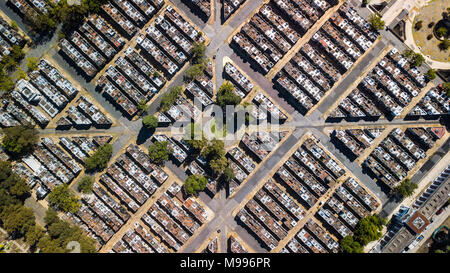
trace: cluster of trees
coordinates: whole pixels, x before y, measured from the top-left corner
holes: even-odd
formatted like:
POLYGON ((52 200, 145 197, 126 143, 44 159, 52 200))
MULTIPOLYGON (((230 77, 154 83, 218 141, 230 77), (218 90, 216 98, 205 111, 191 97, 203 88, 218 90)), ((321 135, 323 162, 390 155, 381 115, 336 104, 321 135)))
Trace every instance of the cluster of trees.
POLYGON ((181 95, 183 91, 183 87, 181 86, 175 86, 170 89, 169 92, 164 93, 161 98, 160 107, 159 105, 160 110, 164 112, 168 110, 170 110, 169 109, 181 95))
POLYGON ((42 232, 37 232, 34 238, 37 246, 42 253, 68 253, 74 251, 68 247, 70 242, 75 242, 79 243, 81 253, 95 253, 96 251, 95 242, 93 238, 88 237, 82 233, 82 230, 78 226, 72 225, 66 221, 60 219, 55 210, 49 208, 44 219, 46 226, 46 230, 40 228, 42 232))
POLYGON ((18 65, 25 55, 21 47, 17 45, 13 45, 10 51, 10 55, 4 55, 0 61, 0 90, 7 92, 12 90, 14 86, 14 81, 10 75, 15 71, 18 65))
POLYGON ((11 162, 7 161, 0 161, 0 219, 2 227, 14 238, 19 238, 24 236, 35 224, 34 215, 31 209, 24 207, 24 201, 29 195, 30 188, 29 187, 25 180, 12 171, 11 162))
POLYGON ((206 67, 208 60, 208 58, 206 58, 206 46, 204 42, 194 42, 192 52, 193 52, 192 63, 191 67, 188 68, 185 73, 184 77, 186 81, 190 81, 198 77, 202 76, 206 67))
POLYGON ((227 81, 225 81, 222 85, 217 92, 217 104, 221 106, 221 107, 225 107, 227 105, 238 105, 241 101, 241 97, 237 95, 237 94, 233 92, 234 86, 233 84, 227 81))
POLYGON ((2 228, 6 230, 12 239, 24 238, 25 242, 30 245, 32 250, 38 247, 43 253, 70 252, 70 250, 65 248, 70 241, 80 242, 81 252, 96 252, 94 240, 83 235, 81 229, 66 222, 59 219, 56 211, 52 209, 48 210, 44 219, 46 225, 46 229, 38 225, 32 209, 24 206, 24 200, 30 196, 30 189, 26 181, 13 171, 9 161, 0 161, 0 224, 2 228))
POLYGON ((384 225, 386 225, 386 220, 378 215, 372 215, 361 219, 356 226, 353 236, 347 236, 340 240, 341 251, 345 253, 362 253, 365 245, 372 241, 379 240, 382 235, 381 231, 382 231, 384 225))
POLYGON ((5 150, 14 156, 18 156, 23 155, 31 151, 38 140, 38 133, 34 126, 30 125, 20 125, 3 129, 2 131, 4 134, 1 145, 5 150))
POLYGON ((211 169, 216 177, 222 175, 222 178, 227 182, 234 178, 234 173, 228 165, 228 161, 225 155, 226 154, 224 146, 224 142, 215 138, 210 141, 206 139, 201 128, 198 128, 198 124, 191 123, 190 127, 185 138, 185 142, 193 147, 193 156, 202 155, 208 162, 211 169), (200 132, 201 136, 195 137, 195 132, 200 132))
POLYGON ((416 183, 411 182, 410 179, 404 179, 406 180, 402 181, 396 189, 396 191, 400 196, 402 198, 408 197, 413 195, 414 192, 417 188, 418 187, 416 183))
POLYGON ((100 170, 106 167, 108 162, 110 159, 112 155, 113 149, 111 144, 107 143, 102 145, 91 155, 91 156, 84 161, 87 170, 91 171, 96 170, 100 170))
POLYGON ((87 194, 92 193, 94 180, 92 176, 83 176, 85 177, 81 178, 78 184, 78 191, 80 191, 82 193, 87 194))
POLYGON ((371 15, 368 20, 370 24, 375 31, 383 30, 385 27, 385 22, 382 20, 380 15, 375 13, 371 15))
POLYGON ((169 159, 169 155, 174 152, 167 141, 158 141, 149 146, 148 150, 149 154, 149 156, 152 162, 158 165, 162 165, 166 161, 169 159))
POLYGON ((408 49, 403 52, 403 54, 409 61, 412 65, 416 67, 420 67, 424 62, 425 60, 422 54, 414 52, 413 50, 408 49))
POLYGON ((83 22, 84 17, 92 13, 98 13, 101 6, 110 0, 80 0, 80 5, 69 5, 67 0, 62 0, 58 2, 46 1, 48 5, 48 12, 45 14, 39 13, 31 10, 25 14, 24 21, 30 29, 33 34, 45 34, 54 31, 56 27, 59 23, 63 23, 63 30, 69 30, 74 28, 83 22))

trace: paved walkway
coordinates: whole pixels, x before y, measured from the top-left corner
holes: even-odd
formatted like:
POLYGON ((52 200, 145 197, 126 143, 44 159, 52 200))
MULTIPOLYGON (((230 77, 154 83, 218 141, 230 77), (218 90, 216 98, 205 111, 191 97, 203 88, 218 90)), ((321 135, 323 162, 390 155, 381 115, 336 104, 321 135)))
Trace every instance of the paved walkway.
MULTIPOLYGON (((382 21, 383 19, 388 27, 391 24, 401 12, 405 9, 409 12, 409 16, 405 19, 405 38, 406 36, 405 44, 415 52, 420 52, 420 48, 416 44, 413 37, 412 30, 412 23, 419 9, 431 1, 429 0, 397 0, 382 17, 382 21)), ((431 67, 435 69, 450 69, 450 62, 443 62, 435 61, 425 55, 424 54, 425 62, 431 67)))

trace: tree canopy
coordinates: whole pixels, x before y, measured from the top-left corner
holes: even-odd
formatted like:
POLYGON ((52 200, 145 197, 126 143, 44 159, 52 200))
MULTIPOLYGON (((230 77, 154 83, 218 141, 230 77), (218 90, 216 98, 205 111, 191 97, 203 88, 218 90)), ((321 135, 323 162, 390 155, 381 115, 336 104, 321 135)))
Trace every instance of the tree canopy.
POLYGON ((430 69, 425 73, 427 74, 425 74, 428 79, 430 80, 434 80, 436 77, 436 71, 434 69, 430 69))
POLYGON ((193 63, 195 64, 199 64, 204 62, 205 55, 206 53, 206 46, 204 42, 194 42, 193 45, 192 54, 193 52, 193 63))
POLYGON ((223 173, 223 178, 225 182, 228 182, 236 177, 235 176, 233 169, 227 166, 224 170, 223 173))
POLYGON ((347 236, 340 240, 340 244, 342 252, 345 253, 363 253, 363 248, 356 240, 355 242, 352 236, 347 236))
POLYGON ((167 161, 169 157, 169 155, 174 152, 167 141, 158 141, 160 142, 156 142, 151 145, 150 145, 148 149, 150 158, 154 164, 162 165, 165 161, 167 161))
POLYGON ((105 168, 112 155, 113 149, 111 144, 107 143, 102 145, 91 155, 91 156, 84 161, 87 170, 91 171, 92 170, 99 170, 105 168))
POLYGON ((161 98, 160 107, 159 105, 160 110, 164 112, 168 110, 175 102, 182 93, 183 89, 183 87, 181 86, 175 86, 170 89, 169 92, 164 93, 161 98))
POLYGON ((191 123, 189 127, 187 127, 186 133, 184 137, 184 141, 189 145, 191 145, 194 149, 193 154, 197 155, 202 153, 203 149, 207 146, 208 142, 204 135, 203 131, 200 124, 196 124, 192 122, 191 123), (196 139, 196 133, 197 134, 201 135, 197 137, 197 138, 201 138, 200 139, 196 139))
POLYGON ((4 208, 0 214, 0 218, 3 224, 3 228, 9 233, 14 235, 14 237, 19 236, 23 236, 31 228, 35 225, 35 219, 34 215, 33 210, 24 206, 20 204, 10 205, 4 208))
POLYGON ((217 92, 217 104, 223 107, 227 105, 238 105, 241 101, 242 100, 240 96, 239 96, 233 92, 234 86, 233 84, 227 81, 225 81, 222 86, 221 86, 217 92))
POLYGON ((12 171, 11 162, 7 161, 0 161, 0 213, 3 208, 7 206, 19 204, 23 204, 23 200, 29 195, 30 188, 24 179, 12 171))
POLYGON ((152 130, 157 128, 158 126, 158 120, 155 116, 151 115, 146 115, 142 120, 142 122, 143 126, 147 128, 152 130))
POLYGON ((446 49, 450 48, 450 40, 446 39, 445 39, 439 43, 438 47, 442 50, 448 50, 446 49))
POLYGON ((92 176, 85 176, 79 181, 78 186, 78 190, 83 193, 88 194, 92 192, 92 188, 93 186, 94 180, 92 176))
POLYGON ((399 186, 397 187, 397 191, 401 196, 403 198, 407 197, 412 196, 415 190, 418 187, 416 183, 411 182, 409 179, 405 179, 405 180, 401 182, 399 186))
POLYGON ((31 151, 38 140, 38 132, 33 126, 29 125, 20 125, 3 129, 4 137, 2 141, 2 146, 5 150, 14 155, 17 156, 25 154, 31 151))
POLYGON ((362 253, 364 246, 368 244, 369 242, 377 240, 381 238, 382 234, 383 225, 386 225, 386 220, 378 215, 371 215, 361 219, 356 226, 354 231, 353 236, 347 236, 340 240, 341 251, 345 253, 362 253))
POLYGON ((436 31, 437 36, 440 37, 446 37, 448 32, 448 29, 445 27, 439 27, 436 31))
POLYGON ((220 175, 225 169, 228 166, 228 162, 225 156, 225 153, 224 142, 215 138, 210 141, 208 145, 203 149, 202 154, 208 161, 211 169, 215 175, 220 175))
POLYGON ((450 97, 450 82, 446 82, 442 84, 442 87, 447 96, 450 97))
POLYGON ((187 194, 196 195, 197 195, 199 191, 203 191, 205 189, 206 185, 208 182, 207 178, 203 176, 194 174, 195 175, 191 175, 185 180, 184 187, 187 194))
POLYGON ((423 64, 425 60, 422 54, 414 52, 414 51, 408 49, 403 52, 403 54, 409 61, 413 66, 419 67, 423 64))
POLYGON ((384 225, 386 224, 384 219, 377 215, 372 215, 361 219, 356 226, 354 233, 354 240, 360 243, 361 247, 367 245, 369 242, 380 239, 382 235, 381 231, 382 231, 384 225))
POLYGON ((38 58, 34 57, 29 57, 25 59, 27 60, 27 61, 26 65, 28 69, 28 71, 32 71, 37 69, 38 65, 38 60, 39 62, 38 58))
POLYGON ((47 234, 40 238, 37 245, 40 249, 42 253, 64 253, 71 252, 71 249, 68 249, 68 243, 74 241, 80 243, 81 253, 96 253, 95 243, 94 239, 90 238, 83 234, 81 229, 78 226, 72 225, 67 222, 62 220, 57 217, 55 211, 49 209, 46 214, 45 219, 47 226, 47 234))
POLYGON ((383 30, 385 26, 385 22, 381 19, 380 15, 376 14, 372 14, 369 18, 368 20, 373 29, 377 31, 382 30, 383 30))
POLYGON ((185 73, 185 78, 190 81, 191 80, 198 78, 196 77, 201 77, 204 73, 205 65, 202 63, 198 63, 200 64, 195 64, 188 68, 185 73))
POLYGON ((65 212, 76 213, 81 206, 81 204, 76 196, 69 188, 67 184, 63 184, 54 188, 52 192, 49 194, 48 199, 49 205, 55 208, 55 209, 59 209, 65 212))
POLYGON ((137 107, 142 113, 147 111, 149 107, 146 103, 146 100, 142 100, 138 102, 137 107))

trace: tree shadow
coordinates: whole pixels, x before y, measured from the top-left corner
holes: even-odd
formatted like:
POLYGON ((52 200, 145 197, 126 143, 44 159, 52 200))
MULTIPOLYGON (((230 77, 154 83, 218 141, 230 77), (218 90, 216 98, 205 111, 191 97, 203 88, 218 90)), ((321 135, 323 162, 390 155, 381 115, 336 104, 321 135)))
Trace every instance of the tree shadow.
POLYGON ((153 134, 154 134, 155 130, 156 129, 149 129, 143 126, 142 126, 137 137, 136 144, 139 145, 140 145, 144 143, 149 139, 150 139, 153 134))

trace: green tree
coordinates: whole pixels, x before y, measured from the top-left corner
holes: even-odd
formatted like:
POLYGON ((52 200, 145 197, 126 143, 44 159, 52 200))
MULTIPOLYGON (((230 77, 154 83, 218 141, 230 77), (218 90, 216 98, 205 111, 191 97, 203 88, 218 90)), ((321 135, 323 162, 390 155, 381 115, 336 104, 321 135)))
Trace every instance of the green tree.
POLYGON ((219 175, 224 171, 228 164, 225 154, 224 141, 220 140, 214 138, 204 149, 202 152, 202 154, 208 161, 211 169, 215 175, 219 175))
POLYGON ((422 54, 418 53, 415 53, 411 60, 412 65, 413 65, 417 67, 419 67, 423 64, 425 60, 422 54))
POLYGON ((361 219, 358 223, 355 228, 354 235, 354 240, 358 242, 362 246, 366 246, 369 242, 380 239, 382 235, 381 231, 386 220, 377 215, 371 215, 361 219))
POLYGON ((209 163, 210 168, 211 168, 215 175, 220 175, 224 171, 227 166, 227 160, 225 156, 221 157, 218 157, 210 160, 209 163))
POLYGON ((420 30, 422 28, 423 24, 424 23, 420 20, 416 22, 414 26, 415 30, 420 30))
POLYGON ((86 194, 92 193, 93 186, 94 180, 92 176, 84 176, 80 181, 78 184, 78 190, 83 193, 86 194))
POLYGON ((39 241, 45 234, 45 231, 41 226, 35 225, 33 227, 29 228, 25 235, 25 239, 26 243, 30 245, 32 247, 36 245, 39 241))
POLYGON ((193 56, 193 63, 196 64, 202 63, 206 53, 206 46, 204 42, 195 42, 194 41, 192 50, 193 56))
POLYGON ((14 237, 23 235, 31 228, 35 225, 35 217, 32 209, 25 207, 19 203, 15 205, 11 205, 4 208, 0 214, 0 218, 3 224, 3 228, 9 233, 14 235, 14 237))
POLYGON ((436 31, 437 36, 440 37, 446 37, 448 32, 448 29, 445 27, 439 27, 436 31))
POLYGON ((147 128, 148 129, 154 130, 155 129, 158 127, 158 120, 155 116, 151 115, 150 115, 143 117, 142 122, 143 126, 147 128))
POLYGON ((105 168, 112 155, 113 149, 112 145, 108 143, 102 145, 95 151, 93 155, 92 155, 84 161, 87 170, 91 171, 92 170, 99 170, 105 168))
POLYGON ((442 50, 447 50, 450 46, 450 40, 446 39, 443 40, 443 41, 439 43, 438 47, 442 50))
POLYGON ((31 151, 38 140, 38 134, 37 130, 35 130, 33 126, 29 125, 20 125, 3 129, 4 137, 2 141, 2 147, 7 151, 15 155, 22 155, 27 153, 31 151))
POLYGON ((94 239, 88 237, 83 234, 81 229, 77 226, 72 225, 65 221, 59 220, 54 222, 47 227, 47 234, 40 239, 37 245, 40 249, 42 253, 63 253, 72 251, 68 247, 68 242, 75 241, 80 243, 81 253, 96 253, 95 243, 94 239))
POLYGON ((447 97, 450 97, 450 82, 446 82, 442 84, 443 91, 447 94, 447 97))
POLYGON ((27 65, 28 71, 32 71, 37 69, 38 65, 38 60, 39 62, 38 58, 34 57, 29 57, 25 60, 27 60, 26 67, 27 65))
POLYGON ((212 159, 225 156, 225 152, 224 143, 222 140, 220 140, 213 138, 208 145, 204 150, 203 154, 202 155, 208 159, 212 159))
POLYGON ((18 25, 16 21, 12 20, 11 19, 10 25, 13 29, 17 31, 18 29, 18 25))
POLYGON ((235 176, 233 169, 228 166, 224 169, 223 174, 224 181, 228 182, 236 177, 235 176))
POLYGON ((10 55, 14 60, 17 63, 23 59, 25 55, 25 54, 22 49, 23 48, 17 45, 13 45, 11 49, 11 51, 10 55))
POLYGON ((81 204, 76 196, 69 188, 65 183, 54 188, 52 192, 48 195, 48 201, 51 206, 56 209, 59 209, 65 212, 76 213, 81 206, 81 204))
POLYGON ((340 240, 340 246, 343 253, 363 253, 363 248, 356 240, 355 242, 352 236, 347 236, 340 240))
POLYGON ((166 160, 167 162, 170 153, 171 155, 173 152, 172 148, 170 147, 168 142, 166 141, 159 141, 161 142, 156 142, 151 145, 150 145, 148 149, 150 158, 154 164, 162 165, 166 160))
POLYGON ((21 67, 19 67, 16 72, 16 79, 19 80, 24 79, 26 78, 26 74, 21 67))
POLYGON ((196 195, 197 195, 199 191, 203 191, 205 188, 208 181, 206 177, 199 175, 191 175, 189 176, 188 176, 184 183, 184 187, 187 194, 196 195))
POLYGON ((434 80, 436 77, 436 71, 433 69, 429 69, 426 74, 425 74, 428 79, 430 80, 434 80))
POLYGON ((188 68, 185 73, 185 77, 188 81, 193 80, 197 78, 202 76, 204 73, 205 65, 202 63, 198 64, 195 64, 188 68))
POLYGON ((197 155, 203 153, 201 152, 205 149, 208 144, 208 142, 204 136, 203 131, 200 124, 194 124, 192 121, 190 125, 187 129, 184 137, 184 141, 188 144, 192 146, 194 149, 193 154, 197 155), (196 133, 200 135, 196 138, 196 133), (195 139, 199 137, 201 139, 195 139))
POLYGON ((7 92, 11 91, 14 87, 14 81, 10 78, 12 77, 7 76, 6 73, 3 68, 0 68, 0 90, 6 92, 7 92))
POLYGON ((397 187, 397 191, 401 196, 403 198, 407 197, 412 196, 415 190, 418 187, 416 183, 411 182, 409 179, 405 179, 405 180, 401 182, 399 186, 397 187))
POLYGON ((44 223, 45 221, 46 226, 50 226, 50 225, 59 221, 60 221, 59 217, 58 216, 57 211, 50 207, 46 212, 46 214, 44 218, 44 223))
POLYGON ((383 30, 385 26, 385 22, 381 19, 380 15, 376 14, 372 14, 369 18, 368 20, 373 29, 377 31, 382 30, 383 30))
POLYGON ((406 58, 410 59, 414 54, 414 51, 409 49, 408 49, 404 51, 403 54, 406 58))
POLYGON ((145 100, 140 100, 142 101, 138 102, 137 108, 142 112, 146 112, 148 110, 149 106, 147 105, 145 100))
POLYGON ((23 202, 29 194, 30 189, 28 185, 25 180, 18 175, 12 171, 11 162, 7 161, 0 161, 0 213, 5 208, 9 206, 19 205, 23 205, 23 202))
POLYGON ((168 110, 175 102, 182 93, 183 89, 183 87, 181 86, 175 86, 177 87, 172 87, 169 92, 163 94, 161 100, 159 109, 164 112, 168 110))
POLYGON ((219 89, 217 93, 217 104, 223 107, 227 105, 238 105, 241 101, 241 97, 240 97, 236 94, 233 92, 234 86, 233 84, 227 81, 225 81, 221 87, 219 89))

